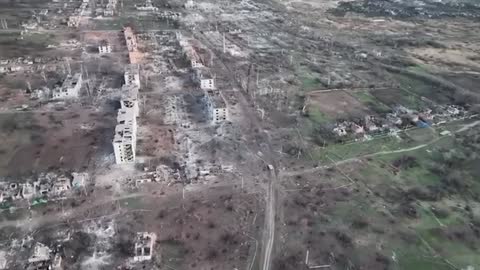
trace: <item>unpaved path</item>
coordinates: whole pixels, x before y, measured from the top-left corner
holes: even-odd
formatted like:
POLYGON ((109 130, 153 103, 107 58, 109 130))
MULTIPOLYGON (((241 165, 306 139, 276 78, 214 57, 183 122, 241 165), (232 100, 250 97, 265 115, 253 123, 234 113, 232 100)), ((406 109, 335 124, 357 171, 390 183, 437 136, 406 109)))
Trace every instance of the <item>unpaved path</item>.
MULTIPOLYGON (((263 231, 261 264, 260 268, 263 270, 270 270, 275 234, 276 199, 276 194, 278 179, 276 168, 279 168, 278 163, 276 158, 277 154, 273 149, 268 132, 264 132, 262 121, 256 111, 257 110, 251 108, 252 101, 248 101, 249 95, 243 91, 237 91, 237 96, 239 104, 242 110, 242 114, 252 127, 254 127, 261 132, 262 136, 257 137, 255 141, 249 145, 249 148, 257 152, 261 152, 263 157, 261 160, 265 163, 264 166, 272 165, 275 169, 269 172, 268 179, 268 184, 266 192, 266 208, 264 229, 263 231)), ((235 73, 230 67, 226 60, 224 60, 220 54, 217 57, 220 63, 228 72, 231 81, 236 83, 238 88, 242 88, 240 84, 235 77, 235 73)), ((212 49, 216 46, 211 43, 209 39, 202 35, 197 34, 195 37, 212 49)))
MULTIPOLYGON (((277 180, 270 181, 267 196, 266 219, 265 228, 264 228, 266 236, 264 240, 264 252, 262 266, 263 270, 270 270, 271 258, 272 252, 275 234, 275 206, 276 202, 275 197, 275 192, 274 185, 277 180)), ((274 174, 272 171, 272 175, 274 174)))
MULTIPOLYGON (((281 175, 289 177, 310 173, 312 173, 339 165, 347 163, 356 162, 361 162, 361 160, 365 158, 391 154, 408 152, 418 150, 424 148, 433 144, 446 137, 439 137, 434 139, 427 143, 418 145, 413 147, 399 149, 395 150, 374 152, 375 153, 358 156, 335 162, 331 164, 301 170, 289 171, 283 171, 281 175)), ((458 133, 466 131, 480 124, 480 120, 467 124, 453 132, 458 133)))
POLYGON ((139 197, 150 196, 155 196, 148 193, 131 193, 125 195, 117 196, 113 196, 106 199, 104 198, 100 200, 91 202, 87 201, 83 204, 77 207, 64 212, 55 212, 49 213, 39 216, 31 217, 18 220, 12 220, 4 221, 0 222, 0 228, 11 226, 11 227, 26 228, 33 228, 38 227, 44 224, 55 222, 59 222, 71 218, 78 217, 90 210, 106 204, 126 199, 139 197))

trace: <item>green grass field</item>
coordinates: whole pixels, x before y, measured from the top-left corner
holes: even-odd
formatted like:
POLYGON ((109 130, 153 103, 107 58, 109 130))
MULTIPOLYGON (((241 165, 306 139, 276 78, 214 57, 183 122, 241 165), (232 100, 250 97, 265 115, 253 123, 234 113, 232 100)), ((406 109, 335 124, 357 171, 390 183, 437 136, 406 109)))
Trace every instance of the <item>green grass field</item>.
MULTIPOLYGON (((479 247, 471 234, 471 214, 462 206, 467 204, 475 208, 474 213, 478 211, 478 203, 471 202, 465 202, 465 194, 457 194, 453 194, 438 200, 415 200, 410 205, 415 208, 418 214, 417 218, 399 218, 394 230, 408 230, 416 235, 418 239, 414 241, 405 241, 397 239, 392 239, 388 246, 395 253, 396 259, 393 269, 465 269, 469 266, 480 267, 479 247), (440 209, 442 214, 436 214, 440 209)), ((435 162, 439 148, 454 148, 462 152, 462 148, 453 138, 449 137, 437 144, 433 144, 426 148, 408 153, 402 153, 380 156, 370 159, 357 174, 350 175, 381 194, 382 190, 389 187, 394 187, 401 190, 407 190, 411 188, 433 186, 442 186, 441 177, 430 170, 431 164, 435 162), (401 157, 403 155, 415 156, 416 164, 412 167, 399 169, 396 174, 392 168, 393 161, 401 157)), ((472 193, 479 193, 480 189, 477 185, 471 185, 472 193)), ((386 206, 390 211, 396 208, 395 203, 386 206)), ((415 134, 417 139, 425 139, 423 134, 415 134)))
POLYGON ((391 112, 392 110, 390 107, 380 101, 367 91, 355 91, 350 94, 359 100, 359 101, 375 112, 379 113, 379 114, 391 112))

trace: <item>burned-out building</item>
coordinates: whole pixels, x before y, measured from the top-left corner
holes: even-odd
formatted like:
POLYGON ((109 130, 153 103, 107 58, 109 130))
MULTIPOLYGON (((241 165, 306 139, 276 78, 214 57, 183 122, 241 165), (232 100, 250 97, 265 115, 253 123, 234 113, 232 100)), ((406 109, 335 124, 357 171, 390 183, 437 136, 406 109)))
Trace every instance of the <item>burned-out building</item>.
POLYGON ((125 85, 128 86, 132 85, 137 87, 139 88, 140 87, 140 83, 139 66, 136 64, 130 64, 125 67, 124 76, 125 85))
POLYGON ((88 6, 88 3, 86 2, 82 2, 79 7, 75 9, 72 15, 68 17, 67 21, 67 25, 70 27, 78 27, 80 24, 80 22, 88 6))
POLYGON ((124 36, 128 51, 129 61, 132 64, 138 64, 140 63, 142 58, 143 58, 143 53, 140 51, 138 49, 137 39, 131 27, 125 27, 124 30, 124 36))
POLYGON ((213 124, 216 124, 221 123, 228 120, 228 111, 226 102, 223 96, 220 91, 216 90, 207 90, 205 93, 205 98, 207 106, 207 113, 209 117, 213 124))
POLYGON ((177 32, 176 37, 182 50, 184 56, 190 63, 191 68, 195 69, 207 67, 212 60, 212 54, 207 50, 202 48, 198 44, 197 40, 190 38, 184 37, 181 33, 177 32))
POLYGON ((32 254, 28 259, 28 263, 26 269, 29 270, 47 270, 51 269, 52 259, 51 249, 45 245, 41 243, 36 243, 33 250, 32 254))
POLYGON ((80 177, 88 177, 88 174, 84 173, 72 173, 72 175, 63 175, 65 174, 58 175, 54 173, 49 173, 45 174, 41 173, 37 179, 29 179, 24 183, 12 183, 0 182, 0 202, 13 202, 17 200, 29 200, 34 201, 41 198, 45 199, 53 197, 60 198, 64 198, 71 194, 72 184, 72 176, 78 182, 80 177))
POLYGON ((118 164, 135 162, 136 140, 137 123, 136 119, 139 115, 139 110, 138 93, 140 86, 140 81, 138 65, 128 65, 124 75, 125 83, 122 87, 121 92, 121 97, 120 101, 121 107, 118 112, 117 117, 117 125, 115 129, 115 133, 113 143, 115 158, 115 162, 118 164))
POLYGON ((56 178, 52 186, 52 190, 53 195, 60 196, 64 195, 66 192, 70 191, 72 187, 71 184, 71 180, 69 177, 63 176, 59 176, 61 177, 56 178))
POLYGON ((122 108, 118 111, 117 120, 117 125, 115 128, 115 133, 113 143, 114 152, 115 156, 115 162, 118 164, 127 163, 131 163, 135 162, 136 140, 136 136, 137 124, 136 119, 135 112, 133 108, 122 108))
POLYGON ((156 240, 156 233, 140 232, 137 235, 135 243, 133 260, 136 262, 151 260, 153 256, 153 252, 154 244, 156 240))
POLYGON ((193 73, 193 80, 198 84, 201 89, 206 90, 211 90, 216 89, 215 78, 210 72, 208 69, 202 68, 203 69, 198 68, 200 69, 195 69, 193 73))
POLYGON ((121 107, 118 112, 117 117, 117 125, 115 128, 115 133, 113 143, 116 164, 131 163, 135 162, 136 140, 137 122, 135 118, 139 116, 139 111, 138 92, 140 88, 140 83, 139 66, 136 64, 130 64, 125 69, 124 77, 125 83, 121 89, 121 97, 120 101, 121 107))
POLYGON ((139 117, 139 110, 138 93, 139 89, 136 85, 132 84, 128 85, 123 85, 122 88, 121 100, 120 101, 122 110, 123 109, 133 109, 133 110, 135 117, 139 117))
POLYGON ((54 88, 52 92, 53 98, 54 99, 61 99, 76 98, 79 96, 82 85, 83 80, 82 79, 82 75, 81 73, 77 73, 72 76, 73 75, 68 75, 64 81, 61 87, 54 88))
POLYGON ((103 14, 104 12, 104 16, 114 16, 118 0, 108 0, 108 3, 106 5, 103 14))
POLYGON ((105 40, 102 40, 98 46, 99 55, 100 54, 107 54, 112 52, 112 48, 110 44, 105 40))
POLYGON ((131 52, 137 51, 137 41, 136 36, 135 36, 131 27, 125 27, 124 30, 124 35, 128 51, 131 52))

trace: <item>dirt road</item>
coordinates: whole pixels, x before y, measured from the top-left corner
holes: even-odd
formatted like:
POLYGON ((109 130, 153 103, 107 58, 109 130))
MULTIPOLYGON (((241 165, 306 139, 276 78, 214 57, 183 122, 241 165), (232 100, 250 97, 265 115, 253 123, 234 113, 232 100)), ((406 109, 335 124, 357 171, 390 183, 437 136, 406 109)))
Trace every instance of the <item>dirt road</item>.
POLYGON ((276 179, 276 175, 273 171, 271 176, 275 178, 273 181, 270 181, 266 200, 267 200, 265 228, 264 249, 263 260, 261 269, 266 270, 270 270, 271 259, 275 234, 275 207, 276 201, 274 185, 278 180, 276 179))
MULTIPOLYGON (((279 167, 276 158, 276 154, 270 142, 269 134, 264 131, 262 121, 254 108, 251 107, 252 101, 249 101, 249 95, 243 91, 238 91, 238 101, 243 114, 250 125, 256 129, 261 131, 263 136, 255 137, 250 140, 252 142, 248 147, 256 152, 261 152, 263 157, 262 161, 266 163, 265 166, 272 165, 275 169, 279 167)), ((269 171, 268 184, 266 192, 266 204, 265 223, 263 233, 262 245, 261 268, 263 270, 270 270, 274 243, 275 233, 276 186, 278 182, 278 176, 276 170, 269 171)), ((235 72, 229 67, 228 63, 221 54, 216 56, 222 66, 227 70, 231 81, 234 82, 241 89, 242 87, 235 77, 235 72)), ((194 36, 214 51, 215 45, 211 43, 209 39, 198 33, 194 36)))
POLYGON ((14 227, 23 228, 27 227, 32 228, 40 227, 45 224, 55 222, 60 222, 68 220, 70 218, 81 216, 86 213, 90 210, 106 204, 108 204, 122 200, 132 198, 148 196, 154 196, 153 194, 140 192, 138 193, 132 193, 120 196, 113 196, 107 199, 102 198, 102 199, 96 201, 85 203, 77 207, 67 211, 63 212, 53 212, 38 216, 16 220, 9 220, 0 222, 0 228, 11 226, 14 227))

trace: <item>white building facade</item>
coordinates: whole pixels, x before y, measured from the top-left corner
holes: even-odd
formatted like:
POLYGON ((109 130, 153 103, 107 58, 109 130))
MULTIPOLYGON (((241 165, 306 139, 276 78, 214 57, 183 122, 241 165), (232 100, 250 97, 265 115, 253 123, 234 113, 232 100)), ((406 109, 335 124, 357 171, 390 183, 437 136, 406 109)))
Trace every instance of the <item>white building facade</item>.
POLYGON ((118 112, 117 117, 117 125, 115 129, 115 134, 113 144, 115 159, 116 164, 134 163, 136 158, 136 147, 137 139, 136 135, 137 129, 137 123, 136 119, 139 115, 139 110, 138 93, 140 86, 140 81, 138 71, 138 66, 132 65, 126 68, 124 76, 125 82, 121 89, 122 93, 120 103, 121 103, 121 107, 118 112))
POLYGON ((208 90, 205 97, 206 99, 207 109, 207 113, 213 125, 214 124, 219 124, 224 122, 228 120, 228 112, 227 105, 223 96, 219 91, 212 90, 208 90))
POLYGON ((98 50, 100 54, 107 54, 112 52, 112 47, 107 43, 103 43, 98 46, 98 50))
POLYGON ((212 78, 204 78, 200 79, 200 88, 204 90, 211 90, 215 89, 215 80, 212 78))
POLYGON ((77 73, 72 76, 73 75, 68 75, 66 79, 64 81, 61 87, 57 88, 54 89, 52 93, 53 97, 53 99, 59 99, 78 98, 79 96, 82 85, 83 80, 82 79, 82 75, 81 73, 77 73))
POLYGON ((140 88, 140 80, 139 69, 138 65, 134 64, 131 64, 127 66, 124 73, 124 77, 125 85, 130 86, 134 86, 140 88))
POLYGON ((117 125, 115 129, 115 134, 113 142, 113 145, 115 157, 115 161, 117 164, 130 163, 134 163, 136 155, 135 156, 136 148, 136 133, 137 127, 136 118, 132 109, 119 109, 117 117, 117 125))

